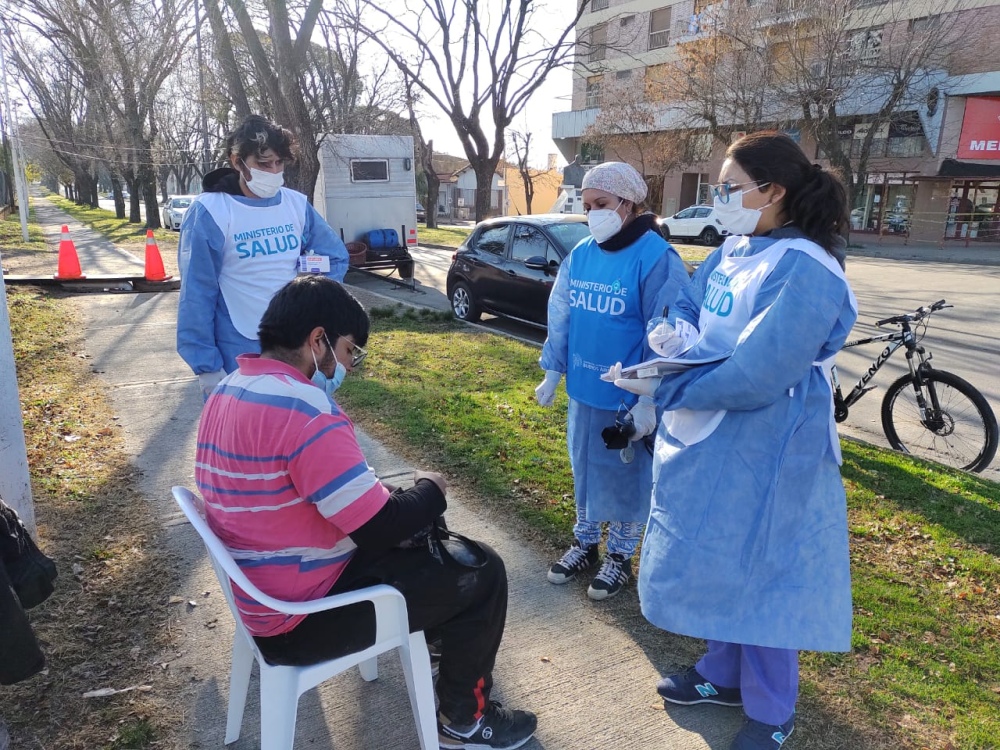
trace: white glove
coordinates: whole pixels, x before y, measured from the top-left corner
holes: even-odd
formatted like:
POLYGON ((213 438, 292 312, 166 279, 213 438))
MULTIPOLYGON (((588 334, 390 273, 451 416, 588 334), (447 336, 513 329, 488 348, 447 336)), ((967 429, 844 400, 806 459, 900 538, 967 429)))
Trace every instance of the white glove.
POLYGON ((556 389, 563 375, 557 371, 547 370, 543 381, 536 387, 535 392, 536 399, 538 404, 544 407, 550 407, 554 401, 556 389))
POLYGON ((639 440, 655 431, 657 425, 655 404, 653 400, 647 396, 641 396, 636 404, 630 411, 635 429, 635 431, 630 440, 635 441, 639 440))
POLYGON ((623 378, 621 373, 622 369, 622 364, 618 362, 602 375, 601 379, 608 382, 612 382, 618 387, 624 390, 641 396, 652 397, 655 393, 659 386, 661 381, 661 377, 623 378))
POLYGON ((673 325, 663 318, 651 321, 647 338, 650 348, 661 357, 671 357, 677 354, 685 345, 685 338, 678 333, 673 325))
POLYGON ((203 373, 198 374, 199 385, 202 393, 203 399, 206 401, 213 390, 227 374, 223 369, 215 372, 203 373))

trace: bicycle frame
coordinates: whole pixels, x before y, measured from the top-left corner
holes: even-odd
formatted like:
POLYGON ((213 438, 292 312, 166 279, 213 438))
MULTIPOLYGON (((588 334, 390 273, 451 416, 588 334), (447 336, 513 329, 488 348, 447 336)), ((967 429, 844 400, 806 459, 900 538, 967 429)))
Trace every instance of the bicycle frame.
MULTIPOLYGON (((873 388, 868 384, 891 356, 902 347, 907 347, 906 356, 911 374, 915 375, 924 364, 924 349, 916 344, 915 336, 908 324, 902 330, 877 336, 846 342, 841 349, 846 349, 874 343, 890 342, 861 377, 846 397, 842 396, 836 365, 831 366, 831 377, 834 388, 836 402, 845 409, 855 404, 866 393, 873 388), (913 353, 918 354, 919 364, 914 367, 913 360, 913 353)), ((846 411, 842 417, 847 416, 846 411)))

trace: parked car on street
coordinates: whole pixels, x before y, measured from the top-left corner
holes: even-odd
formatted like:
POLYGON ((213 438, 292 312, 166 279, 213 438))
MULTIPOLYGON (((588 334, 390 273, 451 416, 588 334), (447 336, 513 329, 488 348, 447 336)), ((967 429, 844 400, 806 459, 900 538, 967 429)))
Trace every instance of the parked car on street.
POLYGON ((541 327, 546 325, 548 299, 560 264, 578 242, 590 235, 586 217, 572 214, 544 214, 526 216, 493 218, 479 223, 454 255, 447 277, 446 289, 454 314, 463 321, 478 321, 484 312, 507 317, 541 327))
POLYGON ((722 237, 726 236, 730 233, 723 228, 716 216, 713 206, 706 205, 690 206, 672 216, 660 219, 660 230, 663 237, 668 240, 677 239, 697 240, 707 245, 718 245, 722 237))
POLYGON ((173 230, 179 231, 184 216, 191 204, 195 196, 185 195, 187 196, 175 196, 170 198, 166 203, 163 212, 163 223, 165 228, 173 230))
POLYGON ((426 221, 426 212, 424 206, 418 201, 416 204, 416 217, 417 221, 426 221))

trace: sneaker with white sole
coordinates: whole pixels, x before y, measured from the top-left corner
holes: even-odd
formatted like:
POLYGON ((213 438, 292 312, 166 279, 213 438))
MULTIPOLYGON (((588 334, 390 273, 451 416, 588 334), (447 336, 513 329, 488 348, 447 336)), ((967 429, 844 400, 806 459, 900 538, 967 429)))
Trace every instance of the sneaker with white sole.
POLYGON ((596 567, 599 561, 598 547, 596 544, 583 548, 577 540, 570 548, 548 571, 547 577, 550 582, 556 584, 565 584, 574 578, 579 573, 588 571, 596 567))
POLYGON ((771 725, 747 718, 731 745, 729 750, 779 750, 791 735, 793 731, 795 718, 794 713, 791 718, 782 725, 771 725))
POLYGON ((682 673, 662 678, 657 685, 657 691, 664 700, 679 705, 692 705, 706 703, 734 707, 743 705, 740 688, 728 688, 715 685, 698 673, 694 666, 682 673))
POLYGON ((588 595, 591 599, 600 601, 616 595, 632 578, 631 558, 627 558, 617 553, 611 553, 606 557, 600 570, 595 577, 588 589, 588 595))
POLYGON ((533 735, 537 726, 537 718, 532 712, 505 709, 497 701, 491 701, 490 705, 483 717, 475 724, 470 727, 461 727, 439 720, 439 745, 442 750, 513 750, 525 744, 533 735))

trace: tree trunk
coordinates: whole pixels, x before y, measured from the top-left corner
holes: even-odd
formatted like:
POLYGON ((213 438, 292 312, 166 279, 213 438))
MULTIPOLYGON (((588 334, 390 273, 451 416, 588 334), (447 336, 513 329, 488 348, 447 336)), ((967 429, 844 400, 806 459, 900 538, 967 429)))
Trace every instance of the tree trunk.
POLYGON ((475 221, 479 222, 488 218, 491 206, 491 200, 493 177, 495 175, 498 159, 486 159, 473 165, 476 176, 475 221))
POLYGON ((427 228, 435 228, 438 226, 437 221, 437 210, 440 191, 440 180, 432 170, 429 172, 425 172, 427 179, 427 191, 425 207, 426 225, 427 228))

